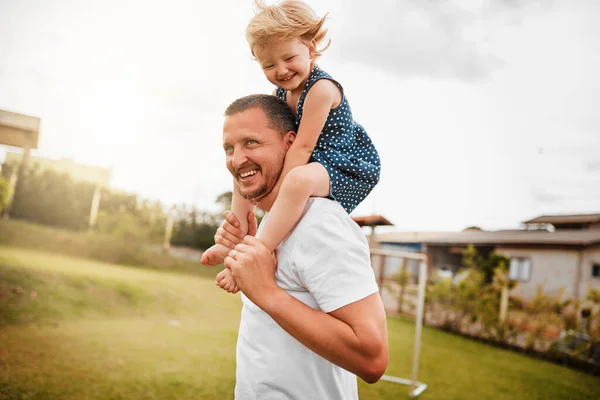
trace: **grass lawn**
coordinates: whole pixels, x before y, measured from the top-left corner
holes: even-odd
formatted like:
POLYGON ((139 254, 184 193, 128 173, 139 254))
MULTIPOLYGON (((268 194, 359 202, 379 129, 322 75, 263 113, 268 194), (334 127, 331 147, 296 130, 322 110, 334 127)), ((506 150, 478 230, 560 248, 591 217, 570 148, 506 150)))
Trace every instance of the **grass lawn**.
MULTIPOLYGON (((232 399, 235 369, 235 345, 240 312, 240 297, 227 295, 216 288, 210 279, 204 277, 128 267, 11 247, 0 247, 0 399, 232 399)), ((424 328, 420 379, 430 385, 421 399, 600 399, 600 379, 555 365, 484 345, 433 329, 424 328)), ((387 375, 409 377, 414 325, 409 319, 389 317, 390 361, 387 375)), ((360 399, 388 399, 407 398, 406 388, 386 382, 369 385, 359 382, 360 399)))

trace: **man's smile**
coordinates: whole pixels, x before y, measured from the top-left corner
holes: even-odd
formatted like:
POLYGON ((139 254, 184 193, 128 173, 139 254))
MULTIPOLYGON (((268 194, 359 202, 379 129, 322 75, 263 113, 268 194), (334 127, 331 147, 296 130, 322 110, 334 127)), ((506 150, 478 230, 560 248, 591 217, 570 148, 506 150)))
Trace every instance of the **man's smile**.
POLYGON ((239 182, 243 184, 249 184, 256 179, 253 178, 257 177, 258 173, 261 169, 253 165, 250 170, 248 167, 244 168, 240 168, 237 173, 238 181, 239 182))
POLYGON ((253 171, 249 171, 241 173, 238 175, 242 178, 245 178, 253 175, 257 173, 259 171, 257 170, 251 170, 253 171))

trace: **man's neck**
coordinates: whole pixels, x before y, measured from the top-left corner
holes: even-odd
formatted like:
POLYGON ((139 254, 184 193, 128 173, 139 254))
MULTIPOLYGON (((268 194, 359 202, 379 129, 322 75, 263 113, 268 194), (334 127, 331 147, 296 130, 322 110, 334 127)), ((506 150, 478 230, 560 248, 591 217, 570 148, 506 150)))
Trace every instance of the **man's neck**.
POLYGON ((263 196, 259 201, 255 203, 255 205, 265 212, 269 212, 273 205, 274 201, 268 196, 263 196))
POLYGON ((250 199, 249 201, 255 206, 256 206, 265 212, 269 212, 272 207, 274 203, 275 199, 273 196, 269 196, 269 192, 265 194, 258 198, 250 199))

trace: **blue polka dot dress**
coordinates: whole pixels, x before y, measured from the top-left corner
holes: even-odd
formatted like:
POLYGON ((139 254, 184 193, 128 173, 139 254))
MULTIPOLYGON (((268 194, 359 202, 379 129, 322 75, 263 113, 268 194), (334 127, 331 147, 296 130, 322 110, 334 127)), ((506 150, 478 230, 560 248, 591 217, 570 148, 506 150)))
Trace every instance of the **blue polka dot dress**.
MULTIPOLYGON (((342 93, 342 101, 338 107, 330 110, 327 120, 314 149, 309 162, 319 162, 327 169, 330 179, 330 198, 339 202, 348 213, 352 212, 367 196, 378 182, 380 175, 380 158, 373 144, 363 127, 353 120, 350 107, 341 85, 319 67, 315 66, 298 101, 296 119, 296 128, 298 128, 302 117, 304 100, 312 85, 320 79, 328 79, 335 83, 342 93)), ((278 87, 276 93, 281 100, 286 101, 286 90, 278 87)))

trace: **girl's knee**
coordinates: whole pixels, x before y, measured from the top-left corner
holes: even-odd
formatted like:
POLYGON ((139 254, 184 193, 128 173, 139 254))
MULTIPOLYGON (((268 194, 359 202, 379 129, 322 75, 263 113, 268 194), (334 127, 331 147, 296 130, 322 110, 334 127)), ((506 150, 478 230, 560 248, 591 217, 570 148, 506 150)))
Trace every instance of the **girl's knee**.
POLYGON ((312 193, 316 180, 314 176, 302 166, 294 168, 288 172, 283 181, 281 187, 281 191, 291 195, 296 195, 300 196, 306 194, 310 195, 312 193))

